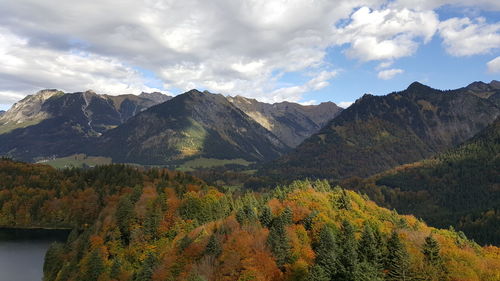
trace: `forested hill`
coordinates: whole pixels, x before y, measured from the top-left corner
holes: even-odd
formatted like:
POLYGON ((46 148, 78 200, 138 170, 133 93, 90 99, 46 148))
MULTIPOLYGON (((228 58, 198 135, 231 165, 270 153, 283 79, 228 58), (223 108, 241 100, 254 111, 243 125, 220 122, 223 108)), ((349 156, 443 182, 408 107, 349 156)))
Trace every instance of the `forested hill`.
POLYGON ((442 227, 453 225, 480 243, 500 245, 500 118, 492 124, 459 147, 438 155, 433 158, 395 168, 375 176, 367 180, 353 179, 345 181, 346 186, 366 193, 380 204, 387 207, 395 208, 401 212, 413 214, 424 219, 433 226, 442 227))
POLYGON ((400 165, 419 161, 445 151, 460 144, 470 138, 490 124, 500 115, 500 109, 492 99, 500 90, 492 87, 498 84, 494 81, 486 87, 478 87, 476 82, 467 87, 449 91, 441 91, 416 82, 403 91, 381 96, 365 95, 348 108, 344 110, 318 133, 307 139, 293 151, 273 162, 261 170, 262 174, 278 178, 303 178, 307 177, 330 178, 346 178, 352 176, 366 177, 400 165))
POLYGON ((47 253, 44 268, 45 280, 290 280, 497 280, 500 276, 500 249, 493 247, 481 247, 467 239, 463 233, 432 228, 411 216, 404 216, 380 207, 356 193, 337 187, 333 188, 323 181, 301 181, 263 193, 229 193, 208 185, 186 174, 154 169, 143 171, 124 166, 107 166, 86 170, 72 170, 58 171, 46 166, 20 163, 4 159, 0 164, 0 181, 5 182, 0 191, 0 205, 2 225, 18 226, 34 224, 59 226, 66 225, 74 228, 66 244, 54 244, 47 253))

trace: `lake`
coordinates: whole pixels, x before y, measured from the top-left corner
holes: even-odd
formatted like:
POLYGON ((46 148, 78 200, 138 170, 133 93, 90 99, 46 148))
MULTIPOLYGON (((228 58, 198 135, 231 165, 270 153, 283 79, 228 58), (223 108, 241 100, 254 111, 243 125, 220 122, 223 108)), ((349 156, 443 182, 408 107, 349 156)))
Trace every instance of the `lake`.
POLYGON ((5 229, 0 228, 0 281, 38 281, 42 280, 43 272, 43 267, 44 257, 47 250, 52 243, 57 241, 61 242, 65 241, 69 231, 65 230, 26 229, 5 229))

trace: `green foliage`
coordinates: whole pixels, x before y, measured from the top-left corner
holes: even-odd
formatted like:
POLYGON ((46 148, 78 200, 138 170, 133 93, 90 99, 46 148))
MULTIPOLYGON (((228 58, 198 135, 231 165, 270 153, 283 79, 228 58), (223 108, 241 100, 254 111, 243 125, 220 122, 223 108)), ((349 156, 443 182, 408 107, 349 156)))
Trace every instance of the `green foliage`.
POLYGON ((125 196, 121 197, 117 207, 116 216, 116 221, 124 242, 126 244, 130 241, 130 228, 135 217, 134 207, 129 195, 125 196))
POLYGON ((150 252, 147 256, 142 266, 136 275, 134 279, 134 281, 150 281, 152 278, 152 274, 153 276, 154 269, 157 263, 157 259, 155 254, 150 252))
POLYGON ((217 257, 221 254, 222 250, 222 247, 220 243, 215 234, 212 234, 209 239, 204 252, 207 255, 209 255, 217 257))
POLYGON ((47 251, 45 255, 44 263, 43 268, 44 276, 44 280, 54 280, 58 271, 60 270, 63 265, 64 260, 63 260, 62 256, 64 252, 64 245, 57 243, 53 243, 47 251))
POLYGON ((412 280, 412 273, 410 267, 409 255, 397 232, 393 231, 387 243, 386 266, 387 270, 387 274, 386 279, 388 280, 401 281, 412 280))
POLYGON ((313 268, 314 273, 313 274, 317 280, 321 280, 325 275, 329 280, 332 278, 338 273, 340 265, 339 256, 340 253, 334 233, 330 227, 324 226, 321 230, 319 234, 319 239, 315 246, 316 260, 315 259, 316 267, 317 268, 313 268))
POLYGON ((440 253, 440 248, 439 244, 435 238, 431 235, 430 235, 425 238, 425 242, 422 249, 423 255, 424 253, 425 260, 429 265, 436 266, 440 266, 442 265, 442 261, 439 251, 440 253))
POLYGON ((268 235, 267 243, 272 253, 275 258, 277 265, 281 268, 283 268, 285 264, 291 262, 291 255, 290 251, 291 247, 289 239, 287 235, 284 223, 280 220, 275 220, 269 232, 269 237, 268 235))
POLYGON ((270 227, 273 219, 273 216, 270 208, 266 205, 263 209, 260 216, 259 215, 259 220, 263 227, 270 227))
POLYGON ((104 271, 105 269, 102 257, 99 251, 97 250, 93 250, 86 264, 86 269, 83 274, 81 279, 79 280, 84 281, 97 281, 99 277, 104 271))
POLYGON ((358 280, 359 272, 358 257, 357 255, 358 243, 355 237, 355 231, 353 225, 349 221, 345 220, 342 223, 342 230, 340 238, 340 254, 339 258, 340 264, 339 270, 337 275, 339 279, 344 280, 351 280, 353 281, 358 280))

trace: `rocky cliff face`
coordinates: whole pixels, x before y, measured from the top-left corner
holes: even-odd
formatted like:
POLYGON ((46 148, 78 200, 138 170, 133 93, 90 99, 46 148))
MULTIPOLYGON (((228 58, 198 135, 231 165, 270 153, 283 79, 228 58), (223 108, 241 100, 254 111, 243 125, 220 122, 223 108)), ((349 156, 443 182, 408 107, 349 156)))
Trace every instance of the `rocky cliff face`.
POLYGON ((192 90, 167 102, 153 107, 135 116, 119 127, 104 134, 97 143, 98 150, 97 154, 111 156, 114 161, 148 164, 165 164, 183 161, 191 158, 202 157, 224 159, 231 159, 240 158, 251 161, 261 161, 275 158, 287 150, 288 146, 277 137, 231 103, 224 96, 192 90))
POLYGON ((483 129, 500 115, 500 109, 486 97, 490 96, 477 90, 472 94, 465 88, 452 91, 440 91, 418 83, 413 83, 406 90, 383 96, 365 95, 350 107, 342 112, 319 132, 306 140, 292 152, 266 167, 263 171, 270 175, 281 176, 342 178, 352 176, 367 176, 393 167, 397 165, 417 161, 448 149, 461 143, 483 129))
POLYGON ((256 100, 238 96, 234 97, 228 97, 228 100, 264 127, 276 135, 281 140, 290 147, 294 147, 301 143, 304 139, 319 131, 325 124, 339 114, 342 109, 331 102, 322 103, 318 105, 304 106, 296 103, 284 102, 272 104, 263 103, 256 100))

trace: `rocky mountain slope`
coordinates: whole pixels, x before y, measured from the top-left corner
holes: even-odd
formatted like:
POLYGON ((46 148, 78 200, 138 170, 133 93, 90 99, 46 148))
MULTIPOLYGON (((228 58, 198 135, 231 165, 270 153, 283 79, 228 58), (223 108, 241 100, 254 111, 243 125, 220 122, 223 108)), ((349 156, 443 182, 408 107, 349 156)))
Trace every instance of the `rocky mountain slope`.
POLYGON ((286 144, 291 147, 295 147, 308 137, 317 132, 329 121, 339 114, 342 109, 332 102, 327 102, 312 106, 305 106, 295 103, 285 102, 270 104, 260 102, 254 99, 251 99, 240 96, 228 97, 229 101, 275 135, 286 144))
POLYGON ((104 132, 123 123, 136 114, 157 103, 155 100, 133 95, 123 95, 119 96, 99 95, 92 91, 73 93, 65 93, 55 90, 43 90, 34 95, 28 96, 16 104, 0 117, 0 154, 30 161, 38 157, 45 157, 55 155, 64 155, 69 153, 80 152, 87 143, 104 132))
POLYGON ((129 121, 115 129, 105 133, 91 149, 93 153, 100 155, 111 156, 115 162, 129 162, 145 164, 164 164, 181 161, 192 158, 201 157, 223 159, 235 159, 239 158, 251 161, 260 161, 272 159, 280 155, 287 150, 288 146, 272 133, 262 126, 231 103, 224 96, 192 90, 174 98, 168 102, 155 106, 133 117, 129 121))
POLYGON ((67 94, 56 90, 44 90, 17 103, 0 119, 0 155, 8 155, 17 159, 28 161, 54 156, 60 157, 78 153, 84 153, 97 156, 112 156, 114 160, 146 164, 159 164, 172 163, 199 157, 205 157, 221 159, 243 159, 251 162, 269 160, 277 157, 318 130, 339 112, 340 108, 332 103, 325 103, 315 106, 304 106, 287 102, 270 105, 241 97, 234 98, 211 94, 207 92, 202 93, 194 90, 181 95, 174 101, 168 96, 158 93, 142 93, 138 96, 132 95, 110 96, 97 94, 91 91, 67 94), (130 118, 158 103, 170 104, 150 111, 137 119, 130 118))
MULTIPOLYGON (((474 85, 451 91, 440 91, 415 82, 405 90, 384 96, 365 95, 347 109, 343 111, 319 132, 307 139, 293 151, 262 169, 263 173, 276 177, 312 177, 343 178, 351 176, 368 176, 391 168, 401 164, 414 162, 444 151, 465 141, 494 121, 500 114, 500 108, 489 99, 497 93, 489 87, 484 91, 474 85)), ((496 87, 497 83, 493 81, 489 86, 496 87)))

